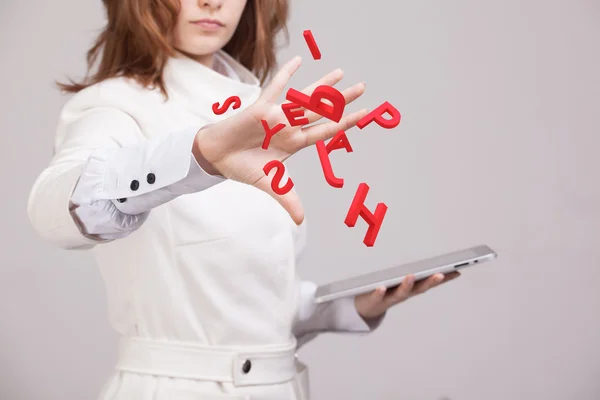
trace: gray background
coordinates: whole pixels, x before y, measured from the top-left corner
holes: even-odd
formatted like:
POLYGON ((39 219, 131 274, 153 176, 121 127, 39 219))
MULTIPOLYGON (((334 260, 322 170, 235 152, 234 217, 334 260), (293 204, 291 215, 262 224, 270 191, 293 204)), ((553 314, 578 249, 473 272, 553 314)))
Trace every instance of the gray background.
MULTIPOLYGON (((385 130, 373 124, 363 130, 348 131, 354 153, 334 152, 331 157, 336 175, 346 179, 343 189, 333 189, 324 181, 315 148, 303 150, 291 160, 291 171, 311 222, 308 252, 301 267, 304 276, 320 283, 480 243, 487 243, 499 252, 498 260, 465 272, 461 279, 394 308, 379 331, 364 337, 324 335, 301 352, 310 365, 314 398, 434 400, 446 396, 454 400, 591 400, 600 398, 600 268, 599 108, 600 104, 600 2, 595 0, 317 1, 293 1, 290 47, 281 52, 281 62, 298 53, 306 60, 291 84, 299 88, 337 66, 346 69, 345 84, 366 80, 367 92, 352 108, 375 107, 387 99, 403 113, 402 123, 394 130, 385 130), (361 244, 367 226, 362 220, 351 230, 342 221, 359 182, 369 183, 368 205, 383 201, 390 207, 374 248, 361 244), (324 59, 313 62, 302 37, 303 29, 312 29, 324 59)), ((40 241, 26 219, 27 194, 34 180, 50 159, 57 114, 65 99, 52 86, 52 79, 84 73, 84 54, 104 20, 100 1, 69 0, 31 1, 2 0, 0 6, 0 141, 3 222, 1 246, 0 311, 0 399, 94 399, 113 366, 117 338, 108 325, 103 284, 89 254, 59 250, 40 241)))

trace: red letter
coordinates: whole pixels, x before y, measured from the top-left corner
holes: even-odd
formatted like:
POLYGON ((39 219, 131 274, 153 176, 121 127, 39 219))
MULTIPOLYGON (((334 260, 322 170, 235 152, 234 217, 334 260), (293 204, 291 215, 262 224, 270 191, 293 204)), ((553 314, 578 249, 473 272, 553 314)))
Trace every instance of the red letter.
POLYGON ((387 210, 387 206, 383 203, 378 203, 374 214, 369 211, 364 204, 367 194, 369 190, 369 186, 365 183, 360 183, 345 220, 345 224, 349 227, 354 227, 357 221, 359 214, 368 223, 369 227, 363 242, 366 246, 371 247, 373 246, 378 233, 387 210))
POLYGON ((309 30, 304 30, 303 35, 313 57, 313 59, 318 60, 321 58, 321 54, 312 34, 313 33, 309 30))
POLYGON ((326 181, 333 187, 339 188, 343 187, 343 179, 335 177, 333 173, 331 163, 328 154, 328 152, 323 141, 321 140, 316 142, 316 146, 319 158, 321 162, 322 167, 326 181))
POLYGON ((222 107, 219 107, 219 103, 218 102, 213 104, 212 107, 214 114, 219 115, 225 113, 231 104, 232 103, 234 103, 233 108, 234 110, 239 108, 241 105, 241 101, 239 97, 237 96, 230 96, 224 103, 222 107))
POLYGON ((281 107, 287 119, 291 126, 297 126, 309 124, 309 120, 306 118, 299 118, 304 116, 304 110, 298 105, 294 103, 286 103, 281 105, 281 107))
POLYGON ((267 121, 263 120, 261 120, 261 122, 265 131, 265 138, 262 145, 262 148, 266 150, 268 147, 270 143, 270 139, 277 133, 285 127, 285 124, 281 123, 277 125, 272 129, 269 128, 267 121))
POLYGON ((357 128, 362 129, 370 123, 374 121, 380 126, 386 129, 391 129, 395 127, 400 123, 401 115, 398 110, 386 101, 377 108, 357 122, 357 128), (383 115, 386 111, 392 118, 388 120, 388 119, 383 118, 383 115))
POLYGON ((287 182, 284 187, 279 188, 278 186, 284 174, 285 168, 284 164, 278 160, 272 160, 265 165, 263 169, 264 173, 268 176, 269 172, 274 168, 278 169, 277 170, 271 182, 271 187, 273 191, 277 194, 281 195, 285 194, 291 190, 294 185, 292 181, 289 177, 287 182))
POLYGON ((286 100, 293 102, 305 108, 331 120, 338 122, 341 120, 345 106, 345 100, 341 92, 331 86, 321 85, 316 88, 310 97, 292 88, 289 89, 286 95, 286 100), (333 106, 322 102, 321 99, 326 99, 330 101, 333 106))
POLYGON ((344 131, 342 129, 333 137, 327 145, 325 145, 323 140, 316 141, 316 146, 326 181, 333 187, 339 188, 343 187, 344 179, 335 177, 333 173, 331 163, 329 157, 330 152, 337 149, 345 148, 347 152, 353 152, 352 148, 344 131))
POLYGON ((347 152, 354 152, 345 133, 342 129, 333 137, 327 145, 327 149, 328 153, 334 150, 345 148, 347 152))

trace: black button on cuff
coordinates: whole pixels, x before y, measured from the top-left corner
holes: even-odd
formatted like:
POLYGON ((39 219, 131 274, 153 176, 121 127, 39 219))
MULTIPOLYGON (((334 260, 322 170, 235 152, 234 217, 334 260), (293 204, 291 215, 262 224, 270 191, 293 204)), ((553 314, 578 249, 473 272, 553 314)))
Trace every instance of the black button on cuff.
POLYGON ((147 181, 150 185, 151 184, 155 183, 156 178, 154 173, 149 173, 147 176, 147 181))
POLYGON ((116 200, 120 203, 124 203, 127 199, 125 198, 121 198, 116 200))
POLYGON ((250 360, 246 360, 243 364, 242 367, 242 371, 247 374, 250 371, 251 367, 251 362, 250 360))
POLYGON ((139 187, 139 182, 137 180, 133 180, 130 185, 130 189, 134 191, 136 191, 139 187))

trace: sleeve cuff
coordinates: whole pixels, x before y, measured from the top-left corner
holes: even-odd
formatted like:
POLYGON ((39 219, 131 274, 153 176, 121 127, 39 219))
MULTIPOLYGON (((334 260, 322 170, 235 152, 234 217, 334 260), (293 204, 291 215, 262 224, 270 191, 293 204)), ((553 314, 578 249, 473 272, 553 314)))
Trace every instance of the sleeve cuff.
POLYGON ((314 299, 317 286, 315 283, 308 281, 301 281, 299 306, 294 331, 297 336, 319 332, 341 332, 368 333, 378 328, 384 318, 385 314, 375 319, 366 320, 361 317, 355 307, 354 297, 347 297, 320 304, 315 303, 314 299))
POLYGON ((193 142, 198 129, 194 128, 178 132, 149 141, 144 146, 126 147, 115 149, 100 149, 93 152, 89 160, 89 175, 97 175, 94 179, 97 183, 93 200, 129 198, 139 196, 168 186, 181 181, 188 176, 191 169, 198 173, 193 175, 197 180, 200 176, 202 185, 207 187, 222 181, 224 177, 210 175, 200 168, 193 157, 192 152, 193 142))
POLYGON ((140 227, 148 218, 149 212, 132 215, 125 214, 118 210, 110 200, 101 200, 93 203, 80 206, 74 206, 71 213, 83 235, 100 243, 120 239, 126 237, 140 227))
POLYGON ((194 128, 174 133, 165 137, 150 141, 142 147, 132 147, 113 149, 98 149, 92 153, 80 178, 80 183, 73 194, 72 202, 77 205, 91 204, 98 201, 109 200, 121 212, 128 215, 142 214, 181 195, 201 191, 224 181, 225 177, 218 175, 210 175, 197 163, 192 153, 192 145, 198 129, 194 128))
POLYGON ((360 333, 361 332, 368 333, 378 328, 384 317, 383 315, 377 318, 369 319, 365 319, 357 312, 355 304, 354 297, 346 297, 331 301, 327 312, 329 313, 332 324, 332 329, 337 331, 354 332, 360 333))

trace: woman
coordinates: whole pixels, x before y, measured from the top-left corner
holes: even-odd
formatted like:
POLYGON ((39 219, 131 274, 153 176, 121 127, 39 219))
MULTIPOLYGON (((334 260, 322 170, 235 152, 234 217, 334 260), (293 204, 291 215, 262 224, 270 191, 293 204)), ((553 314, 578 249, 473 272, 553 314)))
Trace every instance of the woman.
MULTIPOLYGON (((262 167, 271 160, 283 161, 299 150, 355 125, 367 110, 347 114, 339 123, 329 121, 309 126, 286 127, 271 138, 268 149, 261 148, 265 134, 260 120, 266 120, 271 127, 286 120, 277 99, 300 64, 299 56, 284 65, 264 90, 260 90, 275 65, 275 36, 286 27, 287 4, 286 0, 158 0, 104 0, 109 22, 88 54, 90 68, 100 56, 98 70, 83 82, 62 86, 65 90, 76 93, 62 109, 56 135, 54 158, 36 181, 29 197, 29 217, 40 236, 65 249, 90 249, 105 279, 111 323, 122 337, 116 368, 100 395, 99 399, 253 399, 309 399, 306 369, 295 357, 297 349, 322 331, 369 332, 378 326, 388 308, 449 278, 437 275, 414 286, 412 276, 391 294, 382 289, 369 294, 318 305, 312 301, 316 284, 297 278, 295 264, 305 244, 306 226, 301 205, 294 190, 280 196, 271 189, 272 174, 266 175, 262 167), (218 115, 211 110, 214 103, 223 104, 229 96, 238 96, 242 106, 218 115)), ((341 80, 343 73, 336 69, 303 91, 308 94, 319 85, 333 85, 341 80)), ((365 86, 359 83, 342 91, 347 104, 361 96, 365 86)), ((321 120, 319 115, 306 111, 310 124, 321 120)))

